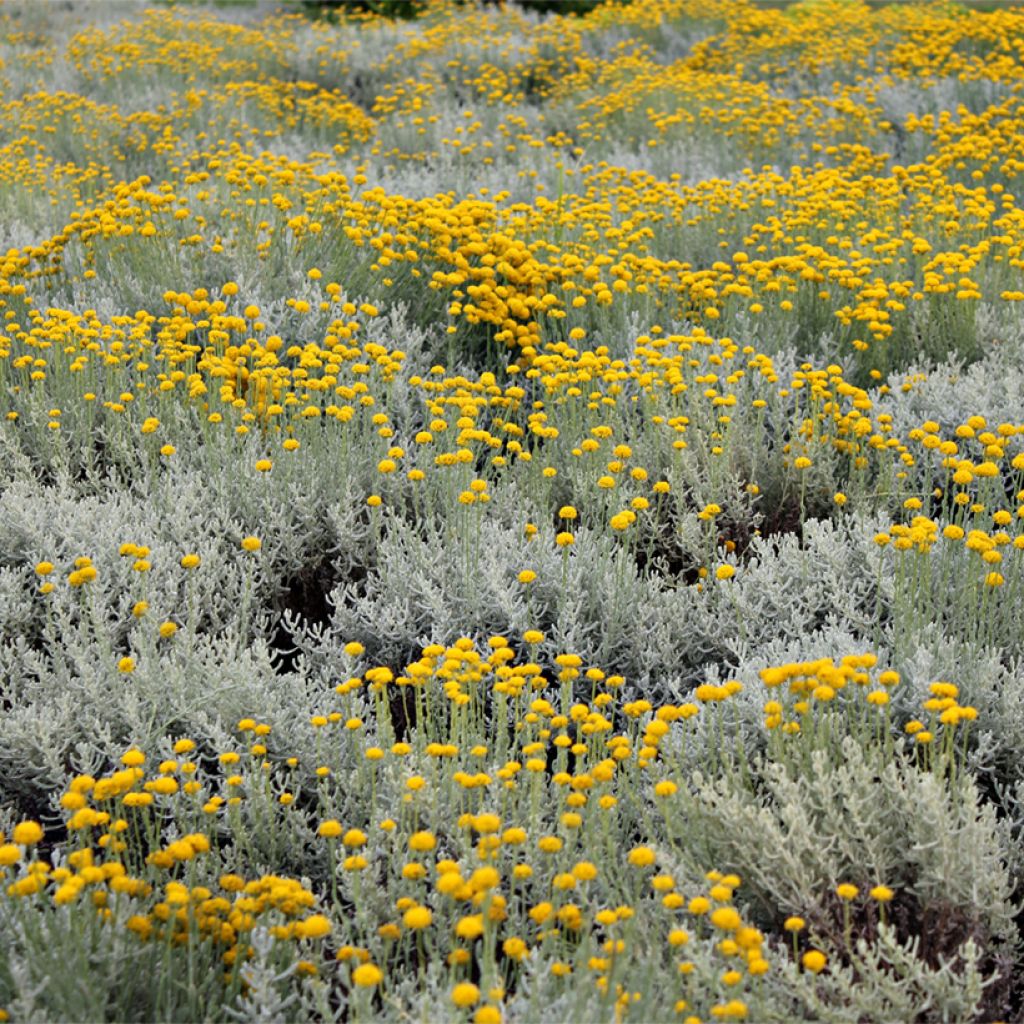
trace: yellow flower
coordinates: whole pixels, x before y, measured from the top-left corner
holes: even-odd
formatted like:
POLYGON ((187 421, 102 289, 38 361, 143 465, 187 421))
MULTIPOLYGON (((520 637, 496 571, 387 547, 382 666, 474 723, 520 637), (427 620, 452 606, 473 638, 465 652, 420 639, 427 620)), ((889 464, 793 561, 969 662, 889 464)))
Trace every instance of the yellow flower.
POLYGON ((732 565, 726 564, 722 564, 716 570, 716 578, 723 581, 730 579, 735 575, 735 569, 732 565))
POLYGON ((455 926, 456 935, 460 938, 473 940, 483 934, 483 922, 482 915, 468 915, 459 919, 455 926))
POLYGON ((825 954, 818 950, 813 949, 804 953, 802 959, 803 966, 812 973, 816 974, 821 972, 824 968, 827 962, 827 958, 825 954))
POLYGON ((859 889, 854 885, 847 883, 843 883, 838 886, 836 890, 837 895, 843 900, 849 902, 855 900, 859 893, 859 889))
POLYGON ((474 892, 485 892, 495 888, 500 884, 501 877, 498 871, 492 867, 481 867, 474 871, 469 881, 470 886, 474 892))
POLYGON ((181 567, 185 569, 192 569, 198 567, 201 560, 199 555, 194 553, 190 553, 183 556, 180 561, 181 567))
POLYGON ((73 587, 79 587, 95 579, 97 575, 97 570, 92 565, 85 565, 76 569, 69 574, 67 578, 68 584, 73 587))
POLYGON ((501 826, 501 818, 497 815, 489 813, 484 813, 475 816, 473 820, 473 827, 479 834, 490 834, 498 831, 501 826))
POLYGON ((628 860, 631 865, 639 867, 647 867, 655 863, 656 856, 653 850, 646 846, 636 846, 628 853, 628 860))
POLYGON ((352 973, 352 980, 357 986, 364 987, 373 987, 379 984, 383 978, 383 973, 377 966, 371 963, 364 963, 357 967, 352 973))
POLYGON ((872 888, 869 892, 871 898, 880 903, 885 903, 890 901, 894 898, 894 893, 889 887, 880 884, 872 888))
POLYGON ((320 938, 324 937, 330 933, 332 929, 332 925, 328 918, 323 915, 315 914, 296 924, 296 933, 302 938, 320 938))
POLYGON ((262 546, 261 540, 258 537, 249 535, 243 538, 241 542, 242 549, 248 552, 253 553, 259 551, 262 546))
POLYGON ((125 656, 120 659, 117 664, 118 671, 124 674, 129 674, 135 671, 136 665, 134 659, 128 656, 125 656))
POLYGON ((598 874, 598 869, 592 862, 586 861, 580 861, 573 868, 573 875, 581 881, 590 881, 596 878, 598 874))
POLYGON ((42 827, 35 821, 28 820, 20 823, 13 828, 12 839, 14 843, 27 846, 36 844, 42 840, 44 835, 42 827))
POLYGON ((429 908, 422 906, 414 906, 405 911, 403 918, 403 924, 408 928, 412 930, 423 929, 429 927, 432 922, 432 913, 429 908))
POLYGON ((427 852, 434 849, 436 845, 436 839, 432 832, 426 831, 419 831, 410 836, 409 842, 409 848, 416 852, 427 852))
POLYGON ((53 895, 54 902, 60 905, 68 904, 73 902, 77 899, 81 892, 81 884, 72 884, 70 881, 59 886, 55 891, 53 895))
MULTIPOLYGON (((748 1013, 747 1004, 740 1000, 736 999, 723 1004, 719 1004, 712 1007, 711 1012, 713 1017, 725 1019, 742 1019, 746 1017, 748 1013)), ((723 980, 726 984, 730 984, 723 975, 723 980)), ((751 307, 753 312, 755 307, 751 307)))
POLYGON ((469 982, 463 982, 456 985, 452 990, 450 996, 452 1003, 459 1007, 469 1007, 474 1005, 479 1001, 480 995, 480 991, 477 985, 469 982))
POLYGON ((710 919, 713 925, 720 929, 728 931, 733 931, 739 928, 742 922, 738 913, 733 907, 721 907, 714 910, 711 914, 710 919))

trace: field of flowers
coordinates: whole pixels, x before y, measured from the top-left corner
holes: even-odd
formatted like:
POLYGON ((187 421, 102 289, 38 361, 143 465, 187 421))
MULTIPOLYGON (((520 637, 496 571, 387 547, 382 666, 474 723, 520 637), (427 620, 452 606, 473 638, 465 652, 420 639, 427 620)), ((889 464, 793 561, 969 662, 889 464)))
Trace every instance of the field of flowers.
POLYGON ((820 0, 766 6, 744 0, 638 0, 602 4, 583 16, 432 0, 418 19, 245 5, 3 4, 0 17, 0 1020, 237 1021, 940 1021, 1021 1019, 1024 990, 1024 197, 1024 8, 820 0))

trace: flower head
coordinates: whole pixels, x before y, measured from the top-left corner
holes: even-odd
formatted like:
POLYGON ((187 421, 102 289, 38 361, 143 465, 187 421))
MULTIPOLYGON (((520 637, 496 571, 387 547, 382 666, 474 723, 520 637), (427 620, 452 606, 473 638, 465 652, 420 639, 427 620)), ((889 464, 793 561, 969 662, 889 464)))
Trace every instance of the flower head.
POLYGON ((646 846, 636 846, 628 853, 628 860, 631 865, 639 867, 646 867, 651 865, 656 861, 656 856, 653 850, 646 846))
POLYGON ((816 974, 821 972, 827 964, 827 956, 823 952, 813 949, 804 953, 802 959, 803 966, 810 972, 816 974))
POLYGON ((14 843, 27 846, 36 844, 42 840, 44 835, 42 827, 36 822, 31 820, 27 820, 20 823, 13 828, 12 838, 14 843))
POLYGON ((456 985, 452 990, 450 996, 452 1003, 456 1006, 466 1008, 474 1005, 479 1001, 480 995, 480 991, 477 985, 469 982, 463 982, 456 985))
POLYGON ((371 963, 364 963, 357 967, 352 973, 352 980, 357 986, 369 988, 377 985, 383 980, 383 973, 377 966, 371 963))

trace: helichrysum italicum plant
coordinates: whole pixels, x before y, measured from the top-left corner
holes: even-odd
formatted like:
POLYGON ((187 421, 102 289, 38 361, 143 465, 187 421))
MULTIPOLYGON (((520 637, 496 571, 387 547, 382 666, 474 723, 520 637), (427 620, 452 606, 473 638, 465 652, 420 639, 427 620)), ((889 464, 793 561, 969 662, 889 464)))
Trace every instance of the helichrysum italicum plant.
POLYGON ((296 9, 76 9, 58 21, 36 5, 0 11, 0 209, 7 239, 0 262, 0 897, 0 1019, 368 1019, 439 1015, 464 1020, 997 1019, 1020 1002, 1021 796, 1018 782, 1024 433, 1021 391, 1018 52, 1024 23, 1011 9, 799 4, 784 10, 710 0, 637 0, 575 16, 439 2, 408 23, 350 11, 315 20, 296 9))
MULTIPOLYGON (((366 1009, 421 956, 448 958, 451 1001, 502 1001, 511 990, 510 1012, 531 990, 530 973, 539 969, 571 988, 578 972, 591 979, 595 1008, 623 997, 618 985, 643 965, 638 999, 654 1017, 683 1002, 718 1013, 800 1013, 800 990, 774 991, 772 961, 787 950, 768 948, 764 931, 795 908, 805 913, 815 945, 801 954, 805 969, 821 970, 814 958, 876 956, 853 941, 881 942, 886 922, 906 933, 913 905, 936 918, 928 951, 906 953, 901 971, 926 978, 931 957, 959 955, 999 979, 1014 936, 1007 877, 999 866, 1002 835, 991 814, 979 809, 973 784, 953 771, 960 751, 937 740, 936 757, 887 763, 884 748, 866 756, 855 727, 837 754, 820 726, 806 727, 762 760, 735 743, 717 750, 717 778, 675 774, 680 755, 703 735, 694 722, 724 716, 741 683, 698 687, 694 702, 658 707, 619 696, 622 680, 588 668, 592 701, 569 703, 583 660, 559 655, 551 683, 496 636, 480 651, 469 639, 429 647, 401 673, 376 665, 348 678, 308 721, 310 757, 286 756, 270 724, 247 716, 219 752, 185 737, 166 742, 153 760, 135 746, 104 772, 74 777, 59 800, 71 845, 66 868, 33 863, 32 848, 45 834, 34 821, 18 823, 0 854, 11 878, 3 911, 20 917, 34 901, 75 919, 64 933, 72 951, 90 914, 99 933, 185 957, 210 985, 210 955, 227 964, 217 999, 249 1008, 255 998, 293 1006, 293 985, 349 986, 349 1005, 366 1009), (795 768, 806 745, 821 796, 809 797, 795 768), (908 848, 886 828, 896 813, 919 829, 908 848), (873 885, 873 903, 853 905, 863 873, 873 885), (307 873, 305 884, 266 870, 286 864, 307 873), (769 789, 768 806, 749 790, 752 770, 769 789), (970 949, 957 953, 967 935, 987 949, 983 964, 970 949), (667 970, 679 981, 660 993, 652 972, 667 970), (821 851, 823 830, 853 845, 821 851), (704 874, 703 863, 716 856, 734 870, 704 874), (476 959, 485 985, 459 979, 476 959), (730 1000, 714 995, 718 975, 729 975, 730 1000), (964 878, 964 893, 950 895, 949 877, 964 878), (979 871, 992 891, 971 895, 979 871), (780 843, 774 814, 790 833, 780 843), (297 947, 274 952, 271 939, 297 947), (663 959, 682 955, 683 970, 663 959), (490 716, 480 688, 490 689, 490 716)), ((779 678, 847 679, 863 696, 859 675, 874 673, 871 656, 771 669, 761 675, 771 690, 779 678)), ((161 1017, 204 997, 196 986, 169 983, 150 992, 149 1013, 161 1017)), ((351 641, 345 654, 359 667, 363 645, 351 641)), ((853 988, 851 1007, 880 996, 853 988)), ((8 956, 28 955, 28 936, 8 956)), ((878 684, 899 685, 882 672, 878 684)))

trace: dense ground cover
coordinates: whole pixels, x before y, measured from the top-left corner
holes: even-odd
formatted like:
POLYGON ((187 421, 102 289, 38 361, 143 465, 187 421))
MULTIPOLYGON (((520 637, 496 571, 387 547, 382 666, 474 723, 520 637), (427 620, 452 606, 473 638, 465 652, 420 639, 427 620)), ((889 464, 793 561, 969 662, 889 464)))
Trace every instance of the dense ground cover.
POLYGON ((319 20, 267 7, 0 6, 0 387, 0 1019, 858 1020, 989 1019, 1020 1014, 1024 708, 1024 273, 1024 158, 1024 12, 809 0, 781 9, 732 0, 633 0, 574 17, 435 2, 413 22, 365 16, 319 20))

